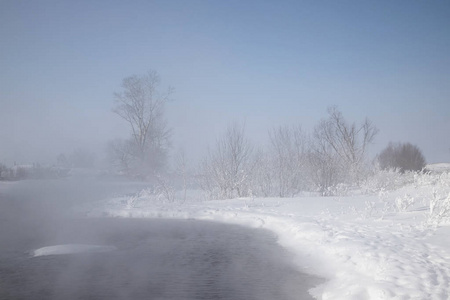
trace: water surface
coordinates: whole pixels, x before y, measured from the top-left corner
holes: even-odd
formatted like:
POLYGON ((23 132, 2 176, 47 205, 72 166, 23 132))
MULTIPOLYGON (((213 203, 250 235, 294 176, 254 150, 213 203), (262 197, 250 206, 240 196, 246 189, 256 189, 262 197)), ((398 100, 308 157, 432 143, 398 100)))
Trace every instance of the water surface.
POLYGON ((78 202, 91 201, 89 196, 99 191, 91 187, 76 195, 71 184, 54 190, 47 186, 34 183, 17 191, 0 194, 0 299, 260 299, 312 299, 306 290, 321 282, 317 278, 298 272, 292 262, 292 256, 276 243, 276 236, 269 231, 203 221, 106 218, 86 218, 62 213, 78 202), (65 244, 78 244, 111 246, 114 251, 95 253, 82 253, 31 257, 32 250, 44 247, 65 244))

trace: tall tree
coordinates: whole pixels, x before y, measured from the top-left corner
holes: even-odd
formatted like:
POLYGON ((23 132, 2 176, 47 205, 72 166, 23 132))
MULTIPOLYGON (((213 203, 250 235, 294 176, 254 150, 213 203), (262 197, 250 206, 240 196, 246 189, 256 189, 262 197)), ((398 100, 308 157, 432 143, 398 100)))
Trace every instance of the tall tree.
POLYGON ((133 156, 136 162, 136 166, 142 172, 149 173, 157 171, 164 166, 169 145, 170 133, 165 115, 165 107, 170 98, 173 90, 170 88, 163 92, 159 91, 160 82, 160 78, 156 71, 150 71, 146 74, 141 76, 135 75, 123 79, 122 86, 122 91, 114 94, 116 105, 113 110, 118 115, 127 122, 131 131, 132 151, 131 155, 133 156))

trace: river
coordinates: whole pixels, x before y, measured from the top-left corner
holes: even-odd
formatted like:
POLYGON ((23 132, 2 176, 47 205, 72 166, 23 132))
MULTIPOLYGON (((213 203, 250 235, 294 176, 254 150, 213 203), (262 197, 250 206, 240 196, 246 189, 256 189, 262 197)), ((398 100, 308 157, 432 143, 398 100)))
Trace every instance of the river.
MULTIPOLYGON (((316 278, 299 272, 293 264, 291 254, 277 244, 275 235, 268 231, 202 221, 186 220, 163 220, 108 218, 85 218, 68 213, 77 204, 108 196, 111 192, 118 193, 108 184, 98 185, 75 182, 45 182, 32 181, 16 184, 0 191, 0 299, 261 299, 312 299, 307 290, 321 282, 316 278), (105 252, 87 252, 33 257, 33 251, 43 247, 68 244, 109 246, 112 250, 105 252)), ((127 192, 135 186, 113 184, 118 189, 127 192)))

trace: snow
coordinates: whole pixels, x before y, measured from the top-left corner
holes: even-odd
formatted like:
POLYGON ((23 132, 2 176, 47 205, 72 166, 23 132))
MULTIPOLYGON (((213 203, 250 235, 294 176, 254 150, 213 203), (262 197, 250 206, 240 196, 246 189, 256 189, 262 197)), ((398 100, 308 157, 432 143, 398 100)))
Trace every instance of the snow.
POLYGON ((431 170, 430 171, 439 173, 446 172, 450 171, 450 163, 438 163, 434 164, 428 164, 426 167, 427 170, 431 170))
POLYGON ((139 218, 169 218, 207 220, 268 229, 276 233, 280 244, 297 255, 295 263, 301 271, 326 278, 325 283, 312 289, 310 293, 318 299, 450 299, 450 187, 450 174, 408 174, 402 175, 389 173, 389 180, 366 184, 372 192, 367 195, 360 193, 352 196, 326 197, 268 198, 204 201, 201 195, 193 195, 183 201, 168 201, 146 189, 134 196, 114 198, 84 208, 88 216, 130 217, 139 218))
POLYGON ((33 251, 33 257, 52 255, 74 254, 87 253, 92 253, 107 252, 111 251, 116 250, 116 247, 112 246, 95 245, 79 244, 64 244, 60 245, 57 245, 44 247, 37 249, 33 251))

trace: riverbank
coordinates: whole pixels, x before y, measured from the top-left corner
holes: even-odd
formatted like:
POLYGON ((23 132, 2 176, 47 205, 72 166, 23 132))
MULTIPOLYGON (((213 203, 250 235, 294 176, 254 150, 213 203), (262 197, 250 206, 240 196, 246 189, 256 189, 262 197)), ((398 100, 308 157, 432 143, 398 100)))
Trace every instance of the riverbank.
POLYGON ((418 187, 411 185, 394 191, 377 193, 369 196, 363 195, 340 197, 316 197, 244 199, 213 201, 188 201, 170 202, 154 197, 145 191, 133 197, 122 197, 106 200, 85 211, 88 216, 130 217, 135 218, 167 218, 208 220, 268 229, 277 234, 279 244, 296 254, 296 265, 304 272, 326 278, 327 282, 309 291, 318 299, 448 299, 450 295, 450 227, 445 225, 445 220, 436 221, 430 213, 430 198, 437 187, 424 183, 418 187))

